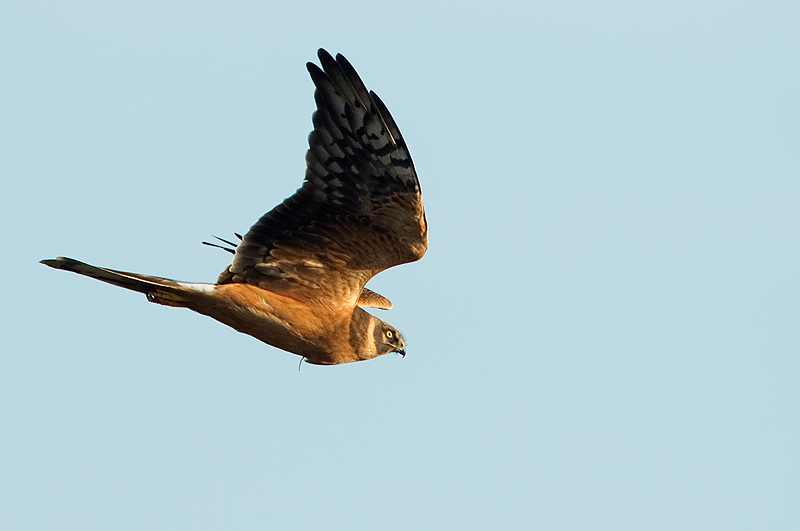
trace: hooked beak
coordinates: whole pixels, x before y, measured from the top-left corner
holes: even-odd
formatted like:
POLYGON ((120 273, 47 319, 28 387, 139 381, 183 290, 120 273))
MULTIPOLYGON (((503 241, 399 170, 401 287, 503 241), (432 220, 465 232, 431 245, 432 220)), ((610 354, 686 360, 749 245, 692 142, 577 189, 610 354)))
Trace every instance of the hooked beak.
POLYGON ((401 342, 399 348, 394 351, 396 352, 402 356, 404 358, 406 353, 404 341, 401 338, 401 342))

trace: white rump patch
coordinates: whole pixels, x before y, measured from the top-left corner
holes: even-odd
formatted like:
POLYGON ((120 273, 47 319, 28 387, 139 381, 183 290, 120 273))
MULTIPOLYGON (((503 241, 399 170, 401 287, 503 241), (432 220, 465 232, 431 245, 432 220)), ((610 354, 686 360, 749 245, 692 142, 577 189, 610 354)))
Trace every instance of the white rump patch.
POLYGON ((217 286, 216 284, 200 283, 192 283, 178 282, 178 284, 182 286, 196 291, 203 292, 207 293, 216 291, 217 286))

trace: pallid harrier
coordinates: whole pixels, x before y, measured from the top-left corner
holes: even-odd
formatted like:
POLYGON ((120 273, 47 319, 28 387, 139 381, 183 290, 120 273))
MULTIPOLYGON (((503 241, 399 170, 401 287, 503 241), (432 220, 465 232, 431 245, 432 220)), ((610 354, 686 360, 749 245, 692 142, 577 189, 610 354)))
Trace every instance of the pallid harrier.
POLYGON ((388 267, 419 260, 427 250, 427 226, 419 183, 408 149, 392 116, 376 94, 368 91, 350 63, 340 54, 335 59, 322 48, 318 53, 322 68, 308 62, 307 67, 316 88, 317 111, 313 115, 314 130, 310 133, 305 180, 297 192, 259 219, 231 250, 234 259, 214 284, 185 283, 164 278, 99 268, 65 257, 42 261, 45 265, 77 273, 145 294, 149 301, 169 306, 184 307, 208 316, 268 344, 300 355, 309 363, 327 365, 367 360, 392 352, 406 354, 402 334, 361 307, 390 308, 390 301, 364 287, 370 278, 388 267))

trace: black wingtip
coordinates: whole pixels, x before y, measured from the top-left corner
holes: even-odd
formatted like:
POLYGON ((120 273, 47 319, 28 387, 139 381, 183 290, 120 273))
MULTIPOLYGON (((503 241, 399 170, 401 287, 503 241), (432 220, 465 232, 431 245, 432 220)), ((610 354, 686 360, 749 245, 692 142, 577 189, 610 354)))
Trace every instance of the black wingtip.
POLYGON ((333 57, 332 56, 328 51, 323 48, 319 48, 317 52, 317 55, 321 62, 329 61, 333 61, 333 57))
POLYGON ((336 71, 339 67, 337 62, 325 49, 320 49, 318 52, 318 56, 322 69, 326 74, 331 75, 331 73, 336 71))
POLYGON ((228 252, 232 254, 235 254, 235 249, 231 249, 211 242, 203 241, 202 244, 207 246, 216 248, 221 249, 228 252))
POLYGON ((351 63, 347 59, 345 56, 340 53, 336 54, 336 61, 340 68, 348 74, 348 76, 355 74, 355 77, 359 77, 351 63))

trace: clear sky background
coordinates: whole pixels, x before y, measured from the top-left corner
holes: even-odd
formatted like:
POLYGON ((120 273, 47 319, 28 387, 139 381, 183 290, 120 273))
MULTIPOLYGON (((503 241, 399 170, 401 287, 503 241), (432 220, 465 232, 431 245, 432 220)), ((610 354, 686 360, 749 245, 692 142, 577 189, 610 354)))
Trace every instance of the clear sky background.
POLYGON ((4 232, 0 320, 0 528, 11 530, 269 529, 326 530, 540 529, 581 530, 800 529, 800 8, 798 2, 418 2, 11 2, 0 6, 0 216, 4 232), (102 266, 192 281, 213 281, 231 257, 199 242, 241 231, 300 186, 314 102, 304 62, 316 59, 317 47, 344 53, 392 111, 410 147, 421 181, 430 229, 430 249, 423 261, 384 272, 369 284, 396 305, 380 316, 404 332, 409 354, 335 367, 298 366, 299 359, 192 312, 148 304, 143 296, 37 263, 61 254, 102 266))

